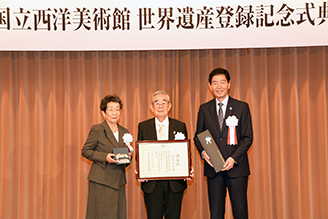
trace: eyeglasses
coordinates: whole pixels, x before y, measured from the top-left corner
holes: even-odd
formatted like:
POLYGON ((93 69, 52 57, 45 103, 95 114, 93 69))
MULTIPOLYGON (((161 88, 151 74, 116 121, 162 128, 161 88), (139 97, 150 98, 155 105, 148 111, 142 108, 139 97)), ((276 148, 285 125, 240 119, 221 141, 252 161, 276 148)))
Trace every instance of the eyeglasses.
POLYGON ((115 112, 117 113, 121 111, 121 109, 107 109, 106 111, 111 114, 115 112))
POLYGON ((163 102, 155 102, 153 105, 157 107, 164 106, 165 106, 169 103, 165 101, 163 102))

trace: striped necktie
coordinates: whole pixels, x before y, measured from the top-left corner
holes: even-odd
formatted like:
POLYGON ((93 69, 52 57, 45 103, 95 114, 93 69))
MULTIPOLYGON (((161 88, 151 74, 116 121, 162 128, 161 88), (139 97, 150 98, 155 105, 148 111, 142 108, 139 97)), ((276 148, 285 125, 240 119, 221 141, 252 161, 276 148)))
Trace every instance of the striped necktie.
POLYGON ((218 118, 220 127, 220 131, 222 131, 223 125, 223 112, 222 107, 223 103, 220 102, 219 105, 219 109, 218 118))

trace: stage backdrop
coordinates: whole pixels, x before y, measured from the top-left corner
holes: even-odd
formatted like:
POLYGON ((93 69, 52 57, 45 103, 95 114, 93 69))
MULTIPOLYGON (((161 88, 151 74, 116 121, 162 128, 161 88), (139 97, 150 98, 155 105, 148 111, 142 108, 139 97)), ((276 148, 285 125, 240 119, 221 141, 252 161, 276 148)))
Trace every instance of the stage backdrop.
MULTIPOLYGON (((231 96, 248 102, 252 113, 254 133, 254 142, 249 151, 251 174, 249 181, 249 215, 251 219, 328 219, 328 134, 328 47, 249 49, 204 50, 164 51, 125 51, 101 52, 97 51, 45 52, 28 51, 0 52, 0 219, 85 219, 88 190, 88 182, 87 177, 92 163, 81 156, 81 150, 92 125, 103 121, 99 108, 100 100, 107 94, 118 94, 122 99, 124 104, 120 124, 127 127, 136 140, 138 123, 154 116, 149 108, 152 93, 158 90, 164 90, 170 94, 172 102, 170 116, 186 122, 189 138, 194 136, 198 109, 201 104, 213 98, 207 84, 208 75, 212 69, 220 66, 228 69, 231 74, 231 96)), ((203 163, 192 141, 192 161, 195 172, 195 178, 189 182, 182 203, 181 219, 209 219, 209 212, 206 179, 203 175, 203 163)), ((127 169, 127 195, 128 219, 146 219, 146 212, 142 191, 134 173, 137 164, 133 162, 127 169)), ((227 219, 231 219, 231 205, 227 204, 227 219)))
POLYGON ((153 1, 145 0, 122 0, 118 1, 110 0, 95 1, 85 0, 61 0, 57 1, 47 0, 1 0, 0 5, 0 50, 154 50, 185 49, 240 48, 265 47, 279 47, 328 45, 328 2, 320 0, 233 0, 229 1, 217 0, 192 0, 187 2, 180 0, 153 1))

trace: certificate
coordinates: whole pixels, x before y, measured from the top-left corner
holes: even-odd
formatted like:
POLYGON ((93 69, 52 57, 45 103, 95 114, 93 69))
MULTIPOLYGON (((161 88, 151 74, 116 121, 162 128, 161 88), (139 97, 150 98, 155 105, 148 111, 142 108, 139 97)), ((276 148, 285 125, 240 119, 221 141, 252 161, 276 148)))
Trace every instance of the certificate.
POLYGON ((156 180, 179 179, 190 178, 191 163, 190 140, 171 140, 169 141, 136 141, 136 149, 137 177, 138 181, 147 180, 156 180))

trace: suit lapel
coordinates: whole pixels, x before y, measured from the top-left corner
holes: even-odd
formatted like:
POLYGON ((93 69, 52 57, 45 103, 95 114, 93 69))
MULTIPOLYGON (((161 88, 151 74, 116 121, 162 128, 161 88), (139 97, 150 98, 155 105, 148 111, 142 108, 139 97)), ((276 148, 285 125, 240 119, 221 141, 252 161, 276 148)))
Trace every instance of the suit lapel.
POLYGON ((229 96, 229 98, 226 110, 225 118, 226 120, 229 116, 233 115, 234 105, 234 99, 229 96))
POLYGON ((210 112, 213 120, 215 124, 215 127, 217 127, 217 132, 221 137, 228 129, 228 127, 227 127, 225 122, 228 117, 232 115, 233 115, 234 105, 234 99, 229 96, 229 97, 226 109, 225 116, 224 118, 222 131, 220 131, 219 126, 218 116, 217 114, 216 101, 214 97, 213 102, 212 104, 211 102, 210 112))
POLYGON ((118 124, 119 137, 119 141, 118 144, 119 142, 119 147, 124 147, 123 136, 125 133, 122 131, 124 130, 123 127, 118 124))
MULTIPOLYGON (((108 140, 112 143, 113 147, 119 147, 119 145, 116 139, 109 126, 106 120, 100 124, 104 127, 104 131, 106 136, 108 140)), ((120 133, 120 129, 119 131, 119 135, 122 135, 122 132, 121 134, 122 131, 120 133)), ((119 139, 121 139, 120 136, 119 139)))
MULTIPOLYGON (((214 125, 216 128, 217 134, 221 136, 222 134, 222 132, 220 132, 218 117, 217 113, 216 102, 215 97, 213 100, 212 98, 211 106, 210 104, 209 110, 213 123, 214 121, 214 125)), ((213 132, 212 136, 214 134, 213 132)))
POLYGON ((149 137, 150 139, 148 140, 157 140, 157 135, 156 131, 155 118, 154 118, 152 119, 151 119, 147 128, 148 129, 147 132, 149 133, 149 137))
POLYGON ((174 133, 173 133, 176 129, 176 128, 175 124, 171 118, 167 118, 169 119, 169 125, 168 136, 168 140, 174 140, 174 133))
POLYGON ((228 103, 226 109, 225 117, 224 122, 224 126, 223 124, 224 128, 223 131, 224 133, 227 129, 228 131, 228 128, 225 123, 226 119, 230 116, 233 115, 234 105, 234 99, 229 96, 228 103))

